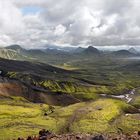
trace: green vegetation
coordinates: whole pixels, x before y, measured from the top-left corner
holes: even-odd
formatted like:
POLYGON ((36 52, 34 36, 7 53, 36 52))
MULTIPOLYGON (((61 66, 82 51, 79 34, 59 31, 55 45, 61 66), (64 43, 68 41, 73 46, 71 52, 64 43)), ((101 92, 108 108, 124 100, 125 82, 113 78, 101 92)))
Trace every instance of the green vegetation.
MULTIPOLYGON (((127 111, 129 105, 123 102, 116 100, 108 99, 104 99, 106 100, 99 100, 95 102, 88 104, 88 106, 80 110, 79 112, 82 111, 82 113, 77 114, 77 118, 75 120, 73 124, 70 128, 72 132, 97 133, 112 133, 112 132, 116 133, 119 126, 119 124, 115 124, 115 119, 116 121, 119 116, 123 116, 125 118, 124 112, 125 108, 127 111)), ((140 122, 138 121, 135 127, 135 130, 138 130, 138 124, 140 124, 140 122)), ((123 132, 127 132, 127 130, 122 128, 123 130, 123 132)), ((129 125, 129 130, 131 129, 131 125, 129 125)), ((138 118, 134 120, 137 121, 138 118)))
POLYGON ((135 107, 140 108, 140 96, 139 96, 135 98, 133 102, 133 104, 135 107))
POLYGON ((136 94, 134 98, 132 103, 135 107, 140 108, 140 89, 137 89, 136 92, 136 94))
POLYGON ((69 63, 65 63, 62 65, 53 65, 59 68, 61 68, 67 70, 78 70, 78 68, 76 67, 72 67, 69 63))
POLYGON ((34 135, 37 134, 40 129, 45 128, 49 130, 57 133, 78 132, 94 133, 103 132, 117 132, 117 127, 121 127, 125 133, 131 131, 132 126, 134 131, 139 129, 140 122, 138 116, 139 115, 134 115, 126 116, 124 110, 124 109, 128 108, 129 105, 123 102, 118 100, 108 99, 100 99, 96 101, 92 102, 85 102, 79 103, 65 107, 61 107, 55 106, 55 108, 54 113, 49 113, 49 106, 44 104, 43 105, 30 103, 25 101, 21 98, 14 98, 11 100, 1 100, 0 105, 0 137, 5 139, 14 138, 20 136, 34 135), (47 117, 46 115, 45 117, 44 113, 48 113, 47 117), (116 123, 116 121, 121 121, 120 123, 116 123), (133 119, 133 122, 129 122, 132 121, 133 119))
POLYGON ((17 76, 17 72, 7 72, 7 76, 10 78, 16 78, 17 76))
POLYGON ((58 92, 70 94, 78 98, 79 99, 95 99, 97 98, 97 94, 96 94, 99 88, 100 87, 93 86, 83 85, 72 82, 62 81, 64 82, 60 81, 55 81, 47 80, 49 81, 40 82, 40 85, 46 88, 48 88, 52 91, 54 92, 58 92))
POLYGON ((47 105, 43 105, 43 107, 40 107, 40 105, 29 103, 24 102, 15 100, 10 101, 6 100, 8 101, 2 101, 0 104, 0 138, 7 139, 15 138, 21 136, 26 136, 32 134, 37 134, 39 129, 44 128, 46 128, 50 130, 54 129, 56 132, 56 121, 52 118, 43 116, 44 112, 43 113, 44 109, 43 108, 47 109, 48 107, 47 105))
POLYGON ((140 107, 140 90, 136 88, 140 87, 140 77, 139 70, 140 72, 139 62, 125 59, 115 59, 109 56, 105 55, 101 57, 89 55, 91 56, 74 54, 69 56, 65 55, 64 57, 60 56, 49 55, 39 60, 60 67, 53 67, 49 65, 41 63, 30 62, 6 61, 7 66, 3 63, 4 59, 0 61, 0 68, 8 72, 3 82, 10 81, 19 82, 20 89, 25 91, 18 96, 20 97, 12 96, 20 94, 11 92, 7 93, 7 91, 12 89, 10 84, 1 91, 6 91, 6 92, 8 97, 3 97, 4 93, 0 94, 0 118, 0 137, 5 139, 37 134, 39 130, 43 128, 58 133, 108 133, 118 133, 120 130, 125 133, 130 133, 139 130, 140 123, 138 110, 140 107), (125 100, 111 98, 111 95, 125 95, 135 88, 137 89, 135 94, 131 95, 132 99, 130 103, 126 103, 125 100), (32 103, 27 100, 29 98, 23 98, 26 92, 26 97, 35 98, 37 103, 32 103), (49 105, 46 104, 56 105, 53 113, 50 112, 49 105), (61 104, 64 106, 56 106, 64 102, 68 102, 71 98, 73 102, 61 104), (39 102, 44 102, 44 105, 36 104, 39 102), (109 96, 100 95, 104 94, 109 96), (66 68, 64 69, 59 68, 66 68))
POLYGON ((122 116, 117 120, 116 120, 115 124, 116 122, 117 127, 122 129, 123 131, 123 132, 127 133, 131 133, 135 131, 138 131, 139 130, 140 122, 140 118, 139 120, 140 115, 138 114, 127 114, 129 115, 122 116))

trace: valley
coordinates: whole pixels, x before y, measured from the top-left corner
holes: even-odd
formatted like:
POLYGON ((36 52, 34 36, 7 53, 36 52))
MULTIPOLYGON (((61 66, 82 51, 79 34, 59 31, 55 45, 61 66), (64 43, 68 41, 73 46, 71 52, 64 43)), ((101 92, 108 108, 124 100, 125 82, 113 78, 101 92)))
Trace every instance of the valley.
POLYGON ((26 137, 29 135, 37 135, 39 130, 44 128, 57 134, 77 133, 104 134, 118 134, 122 133, 124 134, 128 133, 130 134, 136 131, 139 131, 140 123, 140 63, 138 59, 130 59, 135 56, 139 56, 139 54, 135 54, 126 50, 114 52, 103 52, 91 46, 87 48, 87 50, 79 48, 73 52, 66 52, 59 50, 49 50, 49 52, 40 50, 25 50, 17 46, 11 46, 6 49, 9 54, 2 58, 0 58, 0 72, 1 70, 0 79, 0 137, 6 140, 19 137, 26 137), (12 55, 8 52, 9 50, 14 52, 21 56, 25 56, 19 58, 12 55))

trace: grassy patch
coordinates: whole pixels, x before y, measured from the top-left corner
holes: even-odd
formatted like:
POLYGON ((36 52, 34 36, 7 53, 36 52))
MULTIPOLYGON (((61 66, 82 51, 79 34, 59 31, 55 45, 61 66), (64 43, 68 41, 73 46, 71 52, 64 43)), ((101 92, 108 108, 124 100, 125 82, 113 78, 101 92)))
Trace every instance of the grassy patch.
POLYGON ((133 102, 133 104, 135 107, 140 108, 140 96, 139 96, 135 98, 133 102))
POLYGON ((130 114, 122 116, 116 121, 116 124, 117 128, 121 128, 123 131, 121 132, 126 133, 133 133, 134 131, 138 131, 140 127, 140 114, 130 114))
POLYGON ((112 99, 100 99, 96 101, 88 102, 83 102, 72 105, 67 106, 65 107, 61 107, 55 106, 55 108, 54 113, 48 113, 49 111, 49 106, 44 104, 43 106, 38 104, 35 104, 21 100, 20 101, 18 97, 18 101, 17 103, 17 98, 12 100, 2 101, 0 103, 0 137, 4 139, 9 139, 16 138, 19 136, 24 136, 38 134, 38 131, 43 128, 52 131, 56 133, 62 133, 73 132, 75 133, 80 132, 87 133, 110 132, 117 132, 117 128, 120 127, 126 132, 133 130, 138 130, 139 121, 135 121, 138 119, 134 117, 133 116, 131 117, 125 116, 125 112, 128 108, 130 109, 129 105, 121 101, 112 99), (44 114, 46 111, 48 114, 46 117, 44 114), (116 121, 120 122, 116 126, 116 121), (126 125, 125 127, 124 123, 125 121, 126 125), (122 119, 119 120, 120 116, 122 119))
MULTIPOLYGON (((90 133, 113 132, 117 132, 117 128, 116 124, 112 123, 121 115, 125 117, 123 114, 125 113, 124 110, 127 110, 129 107, 130 106, 121 101, 110 99, 106 99, 104 100, 99 100, 89 104, 86 108, 83 109, 83 113, 79 114, 78 115, 78 116, 74 121, 72 125, 70 126, 70 130, 73 132, 83 132, 90 133)), ((131 125, 129 125, 128 129, 131 130, 131 125)), ((138 130, 138 128, 139 127, 135 127, 135 130, 138 130)), ((137 125, 138 126, 138 122, 137 125)))
MULTIPOLYGON (((4 103, 3 101, 0 105, 0 137, 5 139, 9 139, 14 138, 18 136, 25 136, 35 134, 37 134, 39 129, 44 128, 51 130, 54 126, 54 132, 57 131, 56 122, 53 118, 48 117, 48 118, 43 115, 43 108, 44 107, 40 107, 40 105, 30 103, 22 102, 21 101, 17 103, 16 101, 7 101, 4 103)), ((47 105, 43 106, 46 108, 48 108, 48 106, 47 105)))

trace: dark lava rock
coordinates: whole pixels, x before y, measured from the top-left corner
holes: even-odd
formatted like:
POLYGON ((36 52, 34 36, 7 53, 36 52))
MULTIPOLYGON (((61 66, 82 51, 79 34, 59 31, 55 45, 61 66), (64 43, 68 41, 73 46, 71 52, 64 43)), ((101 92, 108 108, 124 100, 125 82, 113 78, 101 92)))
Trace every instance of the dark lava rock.
POLYGON ((140 136, 140 131, 138 131, 138 135, 140 136))
POLYGON ((103 136, 101 135, 97 135, 99 136, 96 136, 90 139, 93 140, 105 140, 103 136))

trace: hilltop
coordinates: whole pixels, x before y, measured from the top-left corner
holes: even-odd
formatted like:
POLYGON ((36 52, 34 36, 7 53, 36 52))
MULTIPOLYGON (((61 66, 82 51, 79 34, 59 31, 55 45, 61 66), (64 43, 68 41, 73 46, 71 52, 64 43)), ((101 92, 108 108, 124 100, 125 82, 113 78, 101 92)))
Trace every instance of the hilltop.
POLYGON ((128 56, 134 56, 135 54, 127 50, 118 50, 120 51, 116 51, 112 53, 113 55, 125 57, 128 56))
POLYGON ((135 48, 131 47, 128 51, 134 54, 138 54, 139 53, 135 48))
POLYGON ((96 48, 92 46, 90 46, 84 50, 83 53, 86 54, 94 54, 99 55, 100 53, 100 51, 96 48))
POLYGON ((9 49, 17 51, 24 50, 20 45, 14 44, 16 45, 11 45, 4 48, 9 49))

